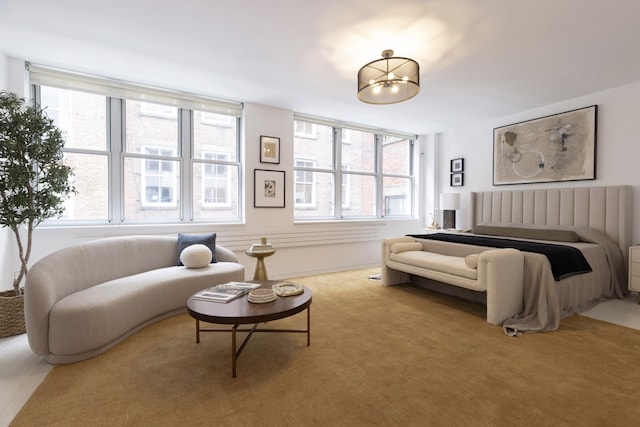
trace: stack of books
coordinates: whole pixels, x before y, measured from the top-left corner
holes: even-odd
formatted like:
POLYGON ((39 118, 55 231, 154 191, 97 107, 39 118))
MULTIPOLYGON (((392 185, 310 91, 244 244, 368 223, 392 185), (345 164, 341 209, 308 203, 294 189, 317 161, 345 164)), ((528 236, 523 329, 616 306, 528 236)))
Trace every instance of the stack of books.
POLYGON ((274 248, 273 247, 271 243, 256 243, 251 245, 250 250, 251 252, 270 251, 274 248))
POLYGON ((200 291, 193 295, 193 299, 222 303, 226 303, 244 295, 254 289, 260 287, 260 284, 241 282, 229 282, 224 284, 220 284, 200 291))

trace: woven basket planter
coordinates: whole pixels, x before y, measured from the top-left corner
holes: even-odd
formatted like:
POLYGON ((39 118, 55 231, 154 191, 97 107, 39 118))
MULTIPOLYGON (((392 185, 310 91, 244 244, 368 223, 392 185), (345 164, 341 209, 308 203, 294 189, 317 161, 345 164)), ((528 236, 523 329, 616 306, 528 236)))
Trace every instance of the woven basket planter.
POLYGON ((26 332, 24 312, 24 295, 15 296, 14 290, 0 292, 0 337, 5 337, 22 334, 26 332))

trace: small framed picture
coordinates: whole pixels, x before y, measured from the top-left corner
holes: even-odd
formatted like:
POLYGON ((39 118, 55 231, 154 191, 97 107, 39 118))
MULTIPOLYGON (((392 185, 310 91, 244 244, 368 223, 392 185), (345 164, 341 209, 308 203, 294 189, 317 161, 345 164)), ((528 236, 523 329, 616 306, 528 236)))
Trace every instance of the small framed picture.
POLYGON ((450 176, 450 186, 463 186, 464 184, 464 180, 463 175, 465 175, 461 172, 457 173, 452 173, 450 176))
POLYGON ((259 208, 263 207, 285 208, 285 171, 254 169, 254 207, 259 208))
POLYGON ((455 172, 463 172, 464 170, 464 159, 462 158, 458 158, 456 159, 452 159, 450 162, 450 172, 454 173, 455 172))
POLYGON ((280 164, 280 138, 268 136, 260 136, 260 163, 267 163, 280 164))

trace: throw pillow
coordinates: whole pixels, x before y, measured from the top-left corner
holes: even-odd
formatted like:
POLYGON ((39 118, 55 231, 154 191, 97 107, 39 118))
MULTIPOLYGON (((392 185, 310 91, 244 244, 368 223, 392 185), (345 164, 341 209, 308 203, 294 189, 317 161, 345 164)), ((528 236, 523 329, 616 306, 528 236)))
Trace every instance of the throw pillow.
POLYGON ((212 251, 206 246, 202 244, 194 244, 185 248, 180 254, 180 260, 185 267, 192 269, 203 268, 210 264, 212 257, 212 251))
MULTIPOLYGON (((179 258, 182 251, 187 247, 196 244, 202 244, 211 250, 212 254, 210 263, 216 263, 217 261, 215 249, 216 249, 216 233, 209 233, 211 234, 198 235, 178 234, 178 254, 179 258)), ((179 266, 183 265, 182 261, 178 258, 177 263, 178 267, 179 266)))
POLYGON ((468 267, 472 269, 477 269, 478 261, 479 254, 470 254, 465 257, 465 262, 467 266, 468 267))
POLYGON ((580 240, 578 235, 575 231, 567 229, 555 229, 548 226, 528 226, 516 224, 495 225, 487 224, 478 224, 473 227, 473 233, 477 234, 504 237, 520 238, 538 240, 546 240, 564 242, 577 242, 580 240))

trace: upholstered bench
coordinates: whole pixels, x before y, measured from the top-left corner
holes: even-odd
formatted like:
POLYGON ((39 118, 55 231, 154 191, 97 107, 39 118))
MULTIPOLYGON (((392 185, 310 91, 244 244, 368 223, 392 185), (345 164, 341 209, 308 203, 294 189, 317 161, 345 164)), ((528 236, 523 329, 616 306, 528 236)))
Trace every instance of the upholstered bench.
POLYGON ((408 283, 411 274, 450 285, 486 293, 487 315, 487 322, 498 326, 505 320, 519 313, 523 307, 523 284, 524 256, 518 249, 499 249, 428 240, 403 236, 382 240, 382 253, 381 284, 385 286, 408 283))
POLYGON ((25 315, 28 340, 33 351, 52 363, 70 363, 90 358, 106 351, 137 331, 161 319, 186 311, 186 300, 195 292, 216 284, 244 280, 244 268, 232 251, 213 243, 214 253, 209 252, 209 259, 203 265, 203 252, 194 250, 186 264, 196 268, 190 268, 179 262, 178 237, 154 236, 128 236, 95 240, 62 249, 46 256, 34 264, 29 271, 25 288, 25 315))

